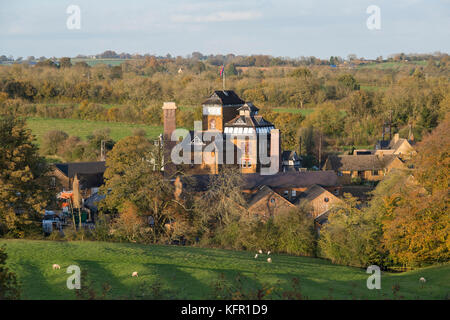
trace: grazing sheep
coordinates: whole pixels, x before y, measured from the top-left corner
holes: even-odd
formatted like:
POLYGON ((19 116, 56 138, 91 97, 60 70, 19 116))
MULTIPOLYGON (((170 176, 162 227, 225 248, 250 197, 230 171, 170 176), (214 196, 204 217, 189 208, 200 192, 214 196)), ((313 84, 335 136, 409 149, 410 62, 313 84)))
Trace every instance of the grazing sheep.
POLYGON ((132 277, 138 277, 138 272, 136 271, 132 273, 132 277))
POLYGON ((257 252, 260 254, 262 254, 263 253, 261 249, 257 252))
POLYGON ((268 263, 271 263, 272 261, 273 260, 269 257, 267 260, 268 263))
POLYGON ((425 283, 426 281, 427 280, 423 277, 422 276, 419 280, 421 283, 425 283))
POLYGON ((56 264, 53 264, 52 268, 53 270, 57 270, 58 269, 59 270, 61 268, 60 265, 56 264))
POLYGON ((259 258, 258 257, 258 254, 255 254, 255 259, 259 258))
POLYGON ((267 253, 267 255, 270 255, 271 251, 269 250, 267 253))

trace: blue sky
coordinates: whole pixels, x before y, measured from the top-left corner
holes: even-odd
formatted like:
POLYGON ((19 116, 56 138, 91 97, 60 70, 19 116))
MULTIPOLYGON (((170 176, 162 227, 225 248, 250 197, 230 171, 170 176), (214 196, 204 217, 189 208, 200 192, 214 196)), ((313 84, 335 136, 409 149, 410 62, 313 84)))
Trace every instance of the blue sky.
POLYGON ((275 56, 299 57, 312 55, 323 58, 334 56, 346 57, 350 53, 369 58, 401 52, 414 53, 450 52, 450 0, 223 0, 161 0, 157 1, 149 0, 52 0, 2 0, 0 7, 0 54, 19 56, 74 56, 78 54, 96 54, 110 49, 117 52, 186 55, 196 50, 206 54, 269 54, 275 56), (69 5, 78 5, 81 10, 81 30, 69 30, 66 26, 67 15, 66 10, 69 5), (381 30, 369 30, 366 26, 367 15, 366 8, 371 5, 378 5, 381 10, 381 30))

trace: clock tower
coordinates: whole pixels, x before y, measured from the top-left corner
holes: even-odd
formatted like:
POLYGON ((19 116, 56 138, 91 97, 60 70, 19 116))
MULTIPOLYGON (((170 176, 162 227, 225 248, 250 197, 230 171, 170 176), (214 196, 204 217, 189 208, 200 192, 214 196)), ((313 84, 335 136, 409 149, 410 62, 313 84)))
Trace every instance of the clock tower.
POLYGON ((216 130, 223 132, 225 123, 233 119, 237 113, 237 109, 244 105, 245 101, 242 100, 234 91, 230 90, 225 90, 223 91, 216 91, 207 99, 202 103, 203 124, 203 130, 216 130))

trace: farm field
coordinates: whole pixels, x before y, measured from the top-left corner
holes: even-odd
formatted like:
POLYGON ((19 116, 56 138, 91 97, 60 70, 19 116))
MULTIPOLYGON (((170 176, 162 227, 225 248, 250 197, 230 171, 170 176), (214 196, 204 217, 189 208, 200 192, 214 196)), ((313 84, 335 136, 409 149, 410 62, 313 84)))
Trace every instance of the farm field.
POLYGON ((63 119, 41 118, 27 118, 27 126, 31 129, 33 134, 36 135, 37 143, 40 144, 45 133, 52 130, 61 130, 73 136, 78 136, 83 139, 84 139, 96 129, 104 129, 109 128, 111 137, 115 141, 117 141, 124 137, 132 135, 134 129, 143 129, 146 131, 149 138, 156 138, 162 131, 162 127, 158 126, 150 126, 142 124, 134 124, 114 122, 98 121, 93 121, 78 119, 63 119))
POLYGON ((98 59, 86 58, 72 58, 70 63, 74 64, 78 62, 86 62, 89 66, 93 66, 99 64, 103 64, 113 66, 118 66, 127 61, 131 61, 135 59, 130 59, 110 58, 102 58, 98 59))
POLYGON ((397 69, 406 66, 410 67, 419 66, 425 66, 428 62, 424 60, 421 61, 416 61, 400 62, 394 61, 392 62, 374 63, 363 65, 358 66, 357 68, 360 69, 368 68, 369 69, 380 69, 384 70, 389 69, 397 69))
POLYGON ((231 281, 240 273, 244 286, 244 290, 258 288, 265 284, 272 286, 277 284, 282 289, 290 289, 293 277, 299 278, 302 296, 309 299, 447 299, 450 293, 450 264, 420 269, 402 273, 382 273, 380 290, 368 290, 366 286, 367 275, 364 269, 335 265, 321 259, 272 254, 272 264, 266 262, 266 254, 255 260, 253 252, 236 251, 190 247, 94 242, 70 242, 19 240, 0 240, 0 245, 6 245, 8 267, 17 274, 22 287, 22 299, 75 299, 74 292, 66 288, 66 281, 69 276, 66 272, 67 267, 74 264, 86 271, 95 288, 99 289, 104 282, 112 286, 107 298, 113 299, 130 298, 135 291, 145 283, 151 284, 160 281, 163 289, 173 293, 169 298, 192 299, 205 299, 212 298, 213 284, 222 275, 231 281), (61 265, 61 270, 51 270, 54 263, 61 265), (423 286, 419 282, 419 277, 424 277, 428 280, 423 286), (139 277, 130 277, 133 271, 139 272, 139 277), (392 288, 398 289, 394 297, 392 288))

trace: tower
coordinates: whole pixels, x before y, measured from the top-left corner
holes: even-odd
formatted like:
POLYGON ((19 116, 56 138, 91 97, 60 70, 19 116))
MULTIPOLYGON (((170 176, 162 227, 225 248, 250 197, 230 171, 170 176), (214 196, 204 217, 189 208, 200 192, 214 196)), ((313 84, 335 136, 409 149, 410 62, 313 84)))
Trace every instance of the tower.
POLYGON ((172 148, 176 145, 176 141, 171 141, 172 134, 176 129, 176 112, 177 108, 175 102, 164 102, 162 109, 163 109, 164 131, 162 140, 163 144, 163 152, 164 174, 167 176, 172 176, 176 172, 176 168, 174 164, 170 162, 171 156, 170 158, 172 148))

